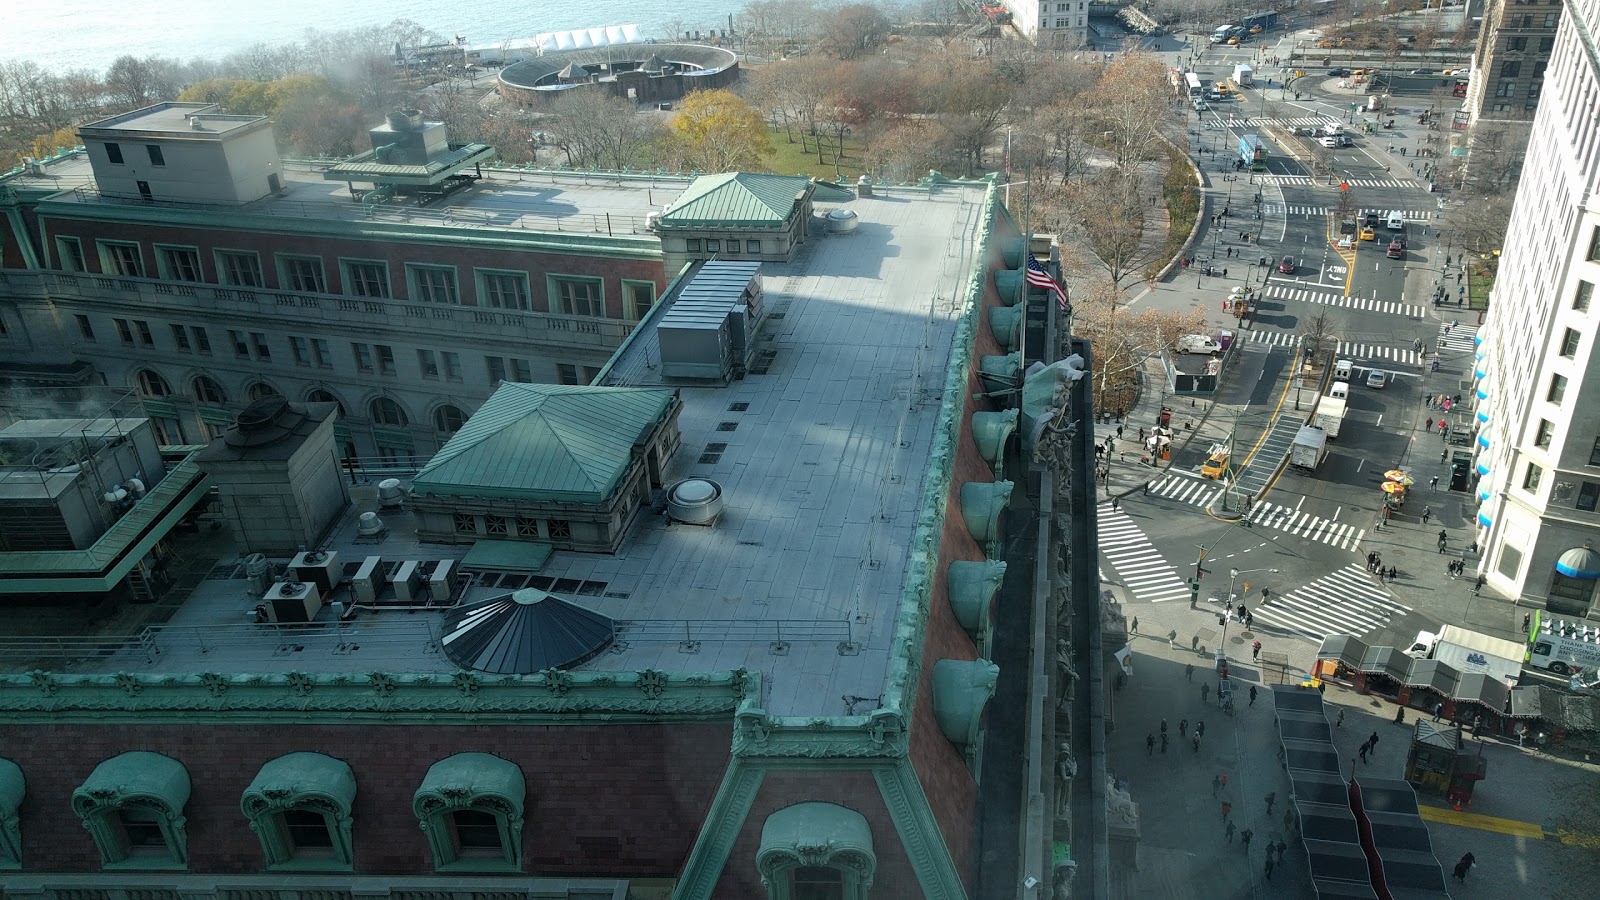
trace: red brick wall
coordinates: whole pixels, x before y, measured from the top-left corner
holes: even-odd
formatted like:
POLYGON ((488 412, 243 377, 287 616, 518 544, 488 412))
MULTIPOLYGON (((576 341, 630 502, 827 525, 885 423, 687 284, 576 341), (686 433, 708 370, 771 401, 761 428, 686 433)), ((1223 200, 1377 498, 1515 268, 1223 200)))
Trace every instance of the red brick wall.
POLYGON ((799 802, 827 802, 854 810, 866 819, 871 829, 877 868, 871 894, 874 900, 896 900, 922 897, 909 859, 902 846, 873 775, 865 771, 833 771, 829 772, 774 772, 767 775, 732 850, 713 895, 714 900, 754 900, 765 896, 755 864, 762 828, 768 816, 781 809, 799 802))
POLYGON ((216 283, 219 279, 212 251, 219 249, 258 252, 266 288, 289 289, 279 283, 275 253, 322 257, 330 294, 345 292, 338 258, 387 261, 391 293, 399 299, 410 299, 404 265, 408 263, 456 266, 461 303, 478 306, 473 267, 529 272, 530 305, 536 312, 550 312, 546 273, 603 278, 607 317, 624 319, 622 279, 655 282, 658 295, 665 290, 666 280, 661 260, 612 259, 495 248, 476 248, 457 245, 437 246, 403 240, 363 240, 193 227, 119 224, 50 217, 43 224, 50 241, 56 236, 79 236, 89 270, 101 271, 95 239, 141 242, 146 277, 158 277, 155 243, 197 246, 206 281, 216 283))
POLYGON ((411 808, 413 794, 431 763, 459 752, 487 752, 518 762, 528 783, 523 838, 525 869, 531 873, 572 876, 599 875, 674 876, 682 868, 719 784, 729 756, 730 733, 728 724, 662 726, 364 726, 0 725, 0 753, 20 765, 28 782, 20 820, 26 871, 99 871, 99 860, 91 839, 69 807, 71 794, 101 760, 131 750, 157 751, 185 763, 194 787, 185 811, 192 871, 208 873, 249 873, 263 869, 262 850, 240 809, 240 797, 263 763, 292 751, 317 751, 347 761, 359 785, 353 811, 356 872, 368 874, 425 874, 434 871, 431 853, 411 808))

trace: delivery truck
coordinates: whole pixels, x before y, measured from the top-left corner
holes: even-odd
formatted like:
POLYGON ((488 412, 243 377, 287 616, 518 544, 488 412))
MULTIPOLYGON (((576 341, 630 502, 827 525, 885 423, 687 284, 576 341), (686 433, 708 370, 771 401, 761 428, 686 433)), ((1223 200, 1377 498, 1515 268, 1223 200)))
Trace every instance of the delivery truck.
POLYGON ((1583 669, 1594 669, 1600 666, 1600 630, 1594 624, 1546 617, 1543 611, 1537 611, 1539 619, 1532 625, 1528 661, 1530 666, 1547 670, 1556 674, 1567 674, 1583 669))
POLYGON ((1442 626, 1438 633, 1419 632, 1413 645, 1405 653, 1415 658, 1436 659, 1450 666, 1460 674, 1483 673, 1504 684, 1513 685, 1519 680, 1526 649, 1521 643, 1493 637, 1448 624, 1442 626))
POLYGON ((1327 454, 1327 434, 1319 428, 1311 426, 1302 426, 1297 434, 1291 447, 1290 460, 1291 465, 1309 471, 1315 470, 1327 454))
POLYGON ((1252 133, 1241 136, 1238 148, 1239 159, 1242 165, 1254 171, 1262 171, 1266 169, 1268 154, 1266 143, 1257 135, 1252 133))
POLYGON ((1345 398, 1328 396, 1320 399, 1312 424, 1324 431, 1328 438, 1336 438, 1339 434, 1342 421, 1346 411, 1347 402, 1345 398))

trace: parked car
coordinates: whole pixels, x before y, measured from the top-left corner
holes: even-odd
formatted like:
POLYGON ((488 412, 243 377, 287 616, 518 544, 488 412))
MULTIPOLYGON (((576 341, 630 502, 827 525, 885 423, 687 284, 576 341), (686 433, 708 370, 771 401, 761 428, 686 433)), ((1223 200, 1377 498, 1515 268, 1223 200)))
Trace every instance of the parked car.
POLYGON ((1278 272, 1286 274, 1293 274, 1296 270, 1296 265, 1294 257, 1287 255, 1281 259, 1278 268, 1278 272))
POLYGON ((1409 74, 1426 76, 1435 74, 1434 70, 1423 68, 1418 68, 1410 71, 1409 74))
POLYGON ((1384 388, 1387 382, 1387 376, 1385 372, 1381 370, 1370 370, 1367 375, 1365 381, 1367 387, 1373 389, 1380 389, 1384 388))
POLYGON ((1342 134, 1337 137, 1337 145, 1341 148, 1346 148, 1353 147, 1354 143, 1353 139, 1350 135, 1342 134))
POLYGON ((1181 337, 1177 343, 1177 348, 1181 353, 1220 355, 1224 349, 1221 343, 1206 335, 1194 334, 1181 337))

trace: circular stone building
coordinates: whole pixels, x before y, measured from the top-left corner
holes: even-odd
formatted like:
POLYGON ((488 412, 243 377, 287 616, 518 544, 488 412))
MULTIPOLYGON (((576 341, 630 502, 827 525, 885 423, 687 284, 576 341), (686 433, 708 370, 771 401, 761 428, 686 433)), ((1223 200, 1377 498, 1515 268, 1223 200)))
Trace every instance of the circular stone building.
POLYGON ((716 47, 696 44, 628 44, 558 51, 507 66, 499 75, 499 91, 507 100, 525 108, 537 108, 558 97, 580 90, 585 97, 619 97, 647 105, 674 101, 697 89, 711 89, 729 86, 739 78, 738 58, 733 52, 716 47))

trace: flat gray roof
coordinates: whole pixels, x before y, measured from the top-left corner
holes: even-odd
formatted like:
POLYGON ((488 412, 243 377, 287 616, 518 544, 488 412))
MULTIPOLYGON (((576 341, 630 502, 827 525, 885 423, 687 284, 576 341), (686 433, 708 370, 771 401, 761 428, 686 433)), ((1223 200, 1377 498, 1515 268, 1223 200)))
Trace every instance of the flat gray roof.
POLYGON ((225 134, 269 122, 266 116, 225 114, 217 104, 175 101, 162 103, 97 121, 80 127, 81 131, 135 132, 144 135, 166 132, 187 137, 225 134), (191 119, 194 115, 201 117, 200 128, 194 128, 191 119))
MULTIPOLYGON (((581 670, 699 672, 745 667, 763 672, 766 710, 775 715, 842 715, 852 704, 845 698, 881 696, 943 392, 966 284, 986 209, 984 185, 950 185, 929 191, 907 189, 849 203, 861 223, 852 234, 812 236, 794 263, 762 265, 767 317, 758 348, 774 352, 765 374, 753 374, 724 388, 683 387, 679 422, 684 443, 665 473, 669 482, 693 475, 722 484, 726 510, 715 527, 674 524, 646 509, 616 555, 556 551, 532 582, 526 573, 494 573, 468 589, 466 603, 497 596, 525 586, 539 587, 619 621, 617 642, 581 670), (709 444, 725 444, 714 457, 705 455, 709 444)), ((247 623, 259 598, 249 594, 242 566, 228 559, 206 579, 152 640, 62 667, 48 661, 0 657, 0 669, 54 668, 79 672, 446 672, 455 669, 436 643, 444 612, 366 611, 340 626, 326 607, 312 628, 283 629, 247 623)), ((382 542, 366 542, 355 535, 355 514, 376 508, 366 491, 329 542, 349 565, 373 554, 389 560, 461 558, 468 547, 416 543, 408 512, 378 511, 390 528, 382 542)), ((608 385, 661 385, 651 317, 615 360, 608 385)), ((620 198, 648 193, 650 187, 594 187, 620 198)), ((547 203, 568 188, 545 180, 547 203)), ((520 190, 537 194, 540 183, 531 180, 520 190)))

